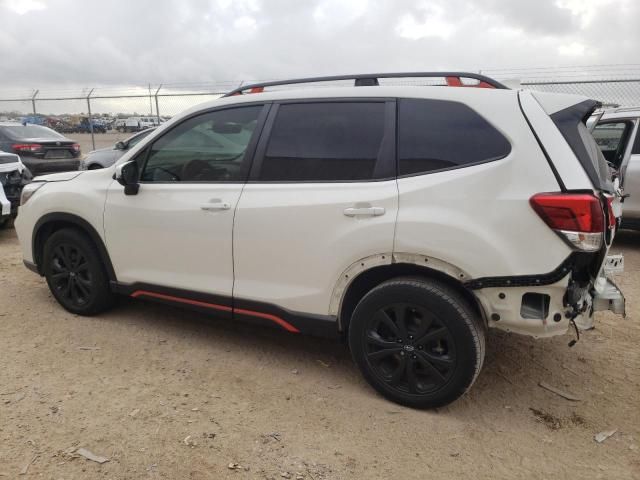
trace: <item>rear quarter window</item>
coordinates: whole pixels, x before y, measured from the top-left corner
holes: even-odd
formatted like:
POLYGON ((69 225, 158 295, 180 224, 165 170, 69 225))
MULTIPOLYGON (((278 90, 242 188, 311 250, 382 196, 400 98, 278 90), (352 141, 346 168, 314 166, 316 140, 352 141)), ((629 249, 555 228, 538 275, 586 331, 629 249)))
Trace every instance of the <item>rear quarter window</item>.
POLYGON ((505 137, 483 117, 471 108, 459 102, 425 99, 399 99, 398 104, 398 167, 400 176, 422 174, 469 166, 505 158, 511 151, 511 145, 505 137))

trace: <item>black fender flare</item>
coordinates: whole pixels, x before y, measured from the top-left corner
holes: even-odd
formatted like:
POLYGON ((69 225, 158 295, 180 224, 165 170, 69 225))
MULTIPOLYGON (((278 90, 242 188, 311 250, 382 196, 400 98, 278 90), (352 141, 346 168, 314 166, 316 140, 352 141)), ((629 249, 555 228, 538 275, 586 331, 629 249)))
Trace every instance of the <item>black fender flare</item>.
POLYGON ((38 272, 42 275, 41 247, 44 245, 44 240, 41 236, 46 230, 48 225, 59 224, 71 225, 86 233, 96 246, 102 262, 105 268, 109 280, 114 282, 117 281, 114 269, 104 242, 99 234, 89 222, 82 218, 74 214, 58 212, 53 212, 42 216, 36 223, 33 230, 32 239, 32 249, 34 262, 37 266, 38 272))

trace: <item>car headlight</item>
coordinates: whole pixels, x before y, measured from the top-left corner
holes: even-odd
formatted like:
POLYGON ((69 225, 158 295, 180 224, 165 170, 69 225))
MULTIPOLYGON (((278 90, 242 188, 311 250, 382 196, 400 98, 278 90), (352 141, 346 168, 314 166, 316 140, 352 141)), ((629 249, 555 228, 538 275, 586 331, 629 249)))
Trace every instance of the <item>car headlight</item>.
POLYGON ((28 184, 23 187, 21 194, 20 202, 20 206, 25 205, 30 198, 47 182, 34 182, 28 184))

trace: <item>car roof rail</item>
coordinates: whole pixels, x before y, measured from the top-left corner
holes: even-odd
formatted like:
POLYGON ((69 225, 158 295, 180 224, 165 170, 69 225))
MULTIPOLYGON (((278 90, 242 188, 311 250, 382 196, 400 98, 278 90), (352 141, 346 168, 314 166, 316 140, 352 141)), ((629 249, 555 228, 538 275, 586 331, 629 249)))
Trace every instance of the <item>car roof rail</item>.
POLYGON ((446 86, 457 87, 469 87, 503 89, 509 89, 505 85, 489 77, 479 74, 468 72, 402 72, 398 73, 359 74, 351 75, 326 76, 303 78, 275 81, 255 83, 241 86, 222 96, 227 97, 249 93, 261 93, 267 87, 312 83, 347 80, 354 80, 354 86, 378 86, 380 78, 444 78, 446 82, 446 86), (468 85, 463 83, 461 79, 468 79, 477 80, 478 84, 468 85))

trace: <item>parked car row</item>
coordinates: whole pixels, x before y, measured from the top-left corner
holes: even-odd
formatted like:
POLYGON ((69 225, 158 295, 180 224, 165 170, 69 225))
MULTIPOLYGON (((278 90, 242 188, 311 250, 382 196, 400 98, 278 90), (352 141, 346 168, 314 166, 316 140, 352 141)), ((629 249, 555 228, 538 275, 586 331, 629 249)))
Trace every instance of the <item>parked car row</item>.
MULTIPOLYGON (((592 329, 596 310, 625 314, 625 296, 607 276, 623 269, 623 258, 607 255, 621 221, 621 178, 613 174, 585 123, 599 104, 585 97, 513 90, 477 73, 433 73, 326 77, 244 86, 222 98, 196 107, 112 151, 93 153, 116 166, 90 171, 73 171, 40 177, 24 187, 16 227, 26 267, 44 277, 55 299, 68 311, 82 315, 96 315, 115 305, 117 294, 189 307, 223 318, 271 325, 288 332, 344 337, 365 379, 386 398, 411 407, 430 408, 446 405, 464 394, 476 380, 484 362, 487 328, 494 328, 536 337, 560 335, 572 328, 592 329), (447 84, 464 88, 379 86, 379 77, 446 77, 447 84), (356 88, 286 89, 289 84, 354 79, 356 88), (466 87, 461 78, 474 80, 478 88, 466 87)), ((600 142, 610 150, 612 141, 600 142)))
POLYGON ((113 126, 117 131, 130 133, 137 132, 151 128, 155 127, 164 122, 156 117, 150 116, 152 117, 130 117, 126 119, 120 119, 115 121, 113 126))

